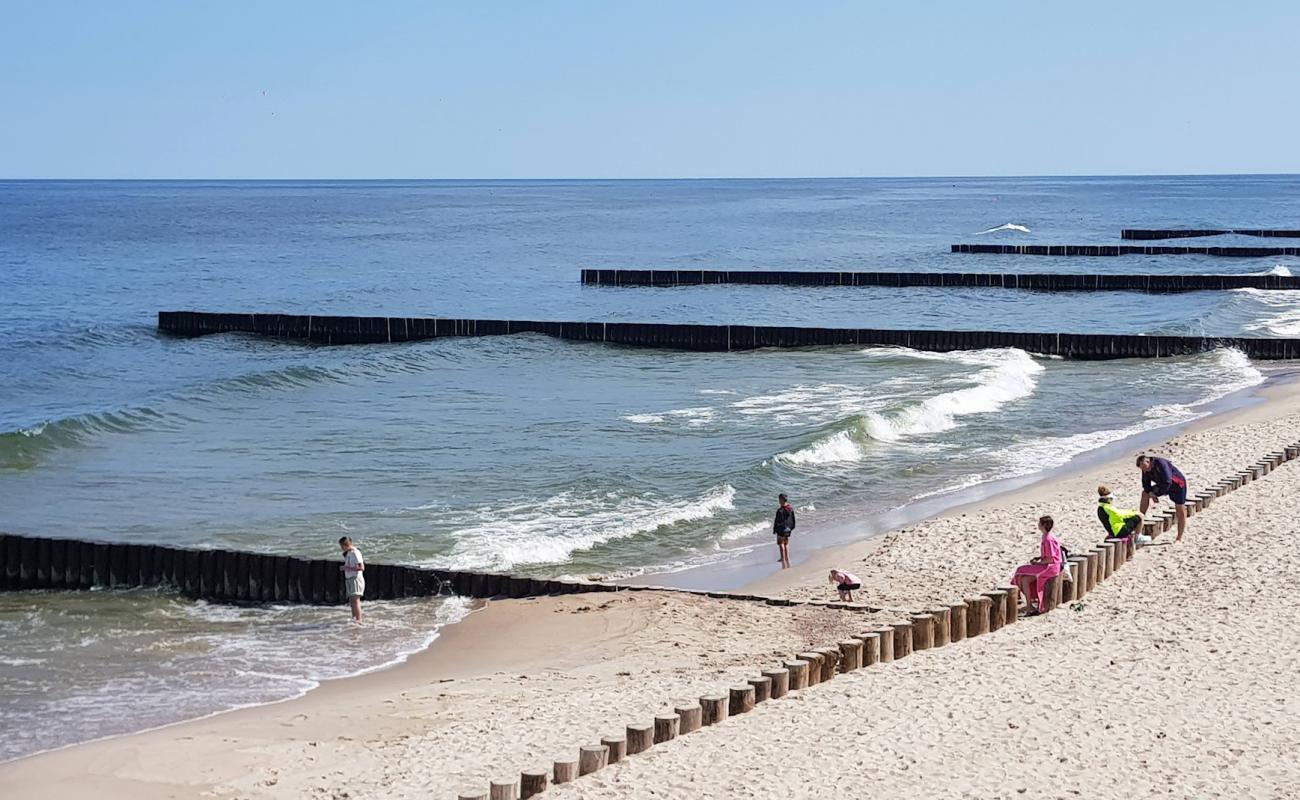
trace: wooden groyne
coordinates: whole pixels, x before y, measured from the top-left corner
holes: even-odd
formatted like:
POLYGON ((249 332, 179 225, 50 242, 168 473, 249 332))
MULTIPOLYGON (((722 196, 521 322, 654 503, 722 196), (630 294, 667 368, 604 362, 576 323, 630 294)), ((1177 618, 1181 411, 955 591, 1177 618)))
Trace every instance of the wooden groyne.
POLYGON ((179 311, 159 313, 159 331, 189 337, 232 332, 301 340, 330 345, 399 342, 451 337, 469 337, 537 333, 568 340, 694 351, 728 351, 769 348, 848 345, 865 346, 896 346, 934 352, 995 348, 1018 348, 1031 353, 1087 360, 1166 357, 1198 353, 1224 347, 1236 348, 1251 358, 1269 360, 1300 358, 1300 339, 1007 332, 995 331, 951 331, 597 322, 565 322, 386 317, 355 317, 273 314, 242 314, 179 311))
POLYGON ((803 271, 603 269, 583 269, 581 282, 587 285, 621 287, 669 287, 726 284, 759 285, 862 287, 991 288, 1057 292, 1116 291, 1163 293, 1243 289, 1300 290, 1300 276, 1280 275, 1201 275, 1016 273, 861 272, 803 271))
POLYGON ((1300 247, 1198 247, 1163 245, 1087 245, 987 244, 952 244, 950 251, 954 253, 1048 256, 1072 256, 1109 257, 1131 255, 1203 255, 1223 257, 1267 257, 1300 255, 1300 247))
MULTIPOLYGON (((339 560, 307 559, 273 554, 215 549, 190 549, 156 545, 0 534, 0 590, 169 587, 191 598, 219 602, 333 604, 346 602, 339 560)), ((484 572, 442 570, 402 565, 372 563, 365 565, 366 599, 384 600, 452 594, 472 598, 521 597, 617 590, 615 585, 563 581, 484 572)))
POLYGON ((1267 238, 1300 238, 1300 230, 1288 229, 1122 229, 1121 238, 1127 240, 1160 240, 1180 238, 1193 238, 1226 235, 1231 234, 1267 238))

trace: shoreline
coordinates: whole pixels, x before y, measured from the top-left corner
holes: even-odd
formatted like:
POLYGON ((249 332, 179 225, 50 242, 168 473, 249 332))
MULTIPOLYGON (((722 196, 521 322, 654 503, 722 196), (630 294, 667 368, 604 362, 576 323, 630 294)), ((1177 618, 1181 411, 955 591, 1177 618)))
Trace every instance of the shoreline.
MULTIPOLYGON (((220 742, 257 740, 271 724, 293 729, 292 719, 330 719, 333 703, 390 706, 394 698, 456 681, 502 682, 508 671, 551 674, 581 670, 591 657, 579 644, 586 643, 604 654, 617 649, 631 631, 645 632, 634 618, 656 602, 665 606, 687 601, 677 597, 666 599, 654 591, 520 601, 490 601, 461 620, 441 627, 432 645, 408 655, 403 662, 352 676, 325 680, 302 695, 220 712, 135 733, 120 734, 27 755, 0 764, 0 779, 36 787, 39 775, 69 773, 68 795, 45 791, 46 800, 73 795, 85 788, 77 780, 121 782, 121 794, 139 798, 198 796, 181 792, 168 780, 165 789, 142 777, 156 770, 144 768, 151 752, 168 752, 168 742, 203 739, 217 761, 254 758, 242 749, 225 747, 220 742), (595 606, 612 597, 637 610, 619 625, 611 624, 606 612, 590 615, 579 632, 551 624, 567 605, 572 613, 584 603, 595 606)), ((1300 381, 1292 370, 1270 374, 1265 382, 1215 402, 1245 393, 1229 408, 1186 423, 1145 432, 1159 441, 1286 416, 1300 392, 1300 381)), ((1130 450, 1134 438, 1127 438, 1035 475, 1025 484, 952 505, 925 520, 952 521, 987 509, 1003 509, 1014 501, 1031 503, 1041 498, 1053 475, 1070 473, 1073 481, 1091 481, 1091 473, 1112 469, 1133 470, 1127 457, 1095 455, 1111 448, 1130 450)), ((830 593, 820 575, 824 565, 840 560, 870 558, 895 538, 907 536, 908 527, 895 527, 886 534, 813 551, 796 568, 747 584, 754 588, 806 598, 819 591, 830 593)), ((392 734, 392 726, 365 716, 349 721, 349 733, 371 731, 380 736, 392 734)), ((231 771, 214 765, 207 773, 213 785, 226 785, 231 771)))

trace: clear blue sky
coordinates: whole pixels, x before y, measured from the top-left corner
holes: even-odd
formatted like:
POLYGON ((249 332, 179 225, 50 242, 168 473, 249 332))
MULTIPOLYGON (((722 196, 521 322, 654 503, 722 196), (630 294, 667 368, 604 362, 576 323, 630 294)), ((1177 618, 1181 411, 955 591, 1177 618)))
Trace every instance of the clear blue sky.
POLYGON ((623 177, 941 175, 1300 172, 1300 66, 1295 51, 1300 2, 938 2, 489 2, 251 2, 0 0, 0 177, 623 177))

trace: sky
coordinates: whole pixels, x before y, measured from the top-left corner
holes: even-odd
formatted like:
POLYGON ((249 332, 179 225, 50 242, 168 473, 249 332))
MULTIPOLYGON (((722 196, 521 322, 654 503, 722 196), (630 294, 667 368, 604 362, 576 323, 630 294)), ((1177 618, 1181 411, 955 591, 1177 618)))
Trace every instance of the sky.
POLYGON ((1300 2, 1250 2, 969 2, 763 2, 525 2, 135 1, 0 0, 0 178, 607 178, 1300 173, 1300 62, 1294 57, 1300 2))

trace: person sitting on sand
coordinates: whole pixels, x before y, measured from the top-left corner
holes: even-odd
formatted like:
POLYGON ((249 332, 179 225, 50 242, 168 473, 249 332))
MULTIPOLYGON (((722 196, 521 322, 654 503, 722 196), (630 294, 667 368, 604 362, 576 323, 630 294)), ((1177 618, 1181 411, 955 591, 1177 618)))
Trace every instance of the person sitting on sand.
POLYGON ((835 569, 831 569, 829 573, 829 582, 836 585, 840 601, 847 602, 853 602, 852 592, 861 588, 861 580, 850 572, 835 569))
POLYGON ((783 568, 790 568, 789 551, 789 538, 796 524, 795 513, 793 508, 789 502, 786 494, 782 493, 778 495, 779 505, 774 520, 773 531, 777 539, 780 555, 780 562, 783 568))
POLYGON ((1174 504, 1178 531, 1175 541, 1182 541, 1185 532, 1187 516, 1185 505, 1187 501, 1187 485, 1185 477, 1169 460, 1148 455, 1137 456, 1136 465, 1141 470, 1143 492, 1139 511, 1145 516, 1152 499, 1167 495, 1174 504))
POLYGON ((1098 487, 1098 506, 1097 515, 1109 538, 1128 538, 1141 529, 1143 522, 1143 515, 1137 511, 1126 509, 1117 509, 1113 506, 1114 498, 1110 488, 1104 485, 1098 487))
POLYGON ((1062 568, 1063 558, 1061 545, 1052 532, 1054 521, 1051 516, 1041 516, 1038 522, 1038 528, 1041 534, 1040 547, 1040 555, 1027 564, 1019 567, 1013 575, 1012 583, 1018 587, 1032 616, 1043 612, 1044 595, 1048 581, 1059 574, 1062 568))

